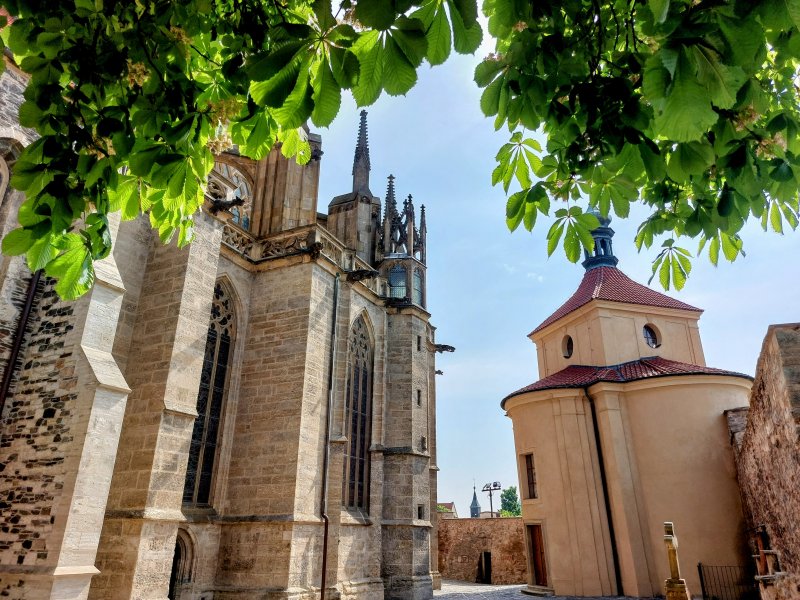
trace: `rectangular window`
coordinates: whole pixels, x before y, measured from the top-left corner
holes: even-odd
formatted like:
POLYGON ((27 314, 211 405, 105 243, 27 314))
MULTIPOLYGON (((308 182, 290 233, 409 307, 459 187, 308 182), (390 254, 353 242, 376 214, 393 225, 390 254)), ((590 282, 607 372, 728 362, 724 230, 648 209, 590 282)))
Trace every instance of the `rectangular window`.
POLYGON ((422 340, 421 336, 417 336, 417 351, 421 351, 421 344, 422 340))
POLYGON ((416 402, 418 407, 421 407, 422 405, 421 391, 422 390, 418 389, 416 391, 416 402))
POLYGON ((422 521, 425 517, 424 505, 420 504, 417 508, 417 518, 422 521))
POLYGON ((524 454, 527 486, 527 499, 533 499, 538 498, 536 476, 534 461, 534 457, 532 453, 530 453, 525 455, 524 454))

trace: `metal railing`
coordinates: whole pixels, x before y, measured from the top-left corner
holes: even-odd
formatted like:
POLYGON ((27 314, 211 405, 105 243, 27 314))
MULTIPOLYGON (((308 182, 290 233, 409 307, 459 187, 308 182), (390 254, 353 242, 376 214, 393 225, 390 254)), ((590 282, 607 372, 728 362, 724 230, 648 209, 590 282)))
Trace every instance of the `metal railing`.
POLYGON ((729 566, 707 565, 698 562, 698 570, 702 591, 703 600, 759 600, 758 587, 752 570, 741 566, 729 566))

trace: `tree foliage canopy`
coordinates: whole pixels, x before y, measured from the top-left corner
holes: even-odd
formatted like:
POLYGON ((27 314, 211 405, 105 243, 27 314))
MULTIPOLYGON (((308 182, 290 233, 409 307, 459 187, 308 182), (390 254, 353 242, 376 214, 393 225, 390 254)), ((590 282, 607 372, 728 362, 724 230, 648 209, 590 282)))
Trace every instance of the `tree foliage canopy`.
POLYGON ((568 260, 577 261, 582 247, 591 247, 589 231, 597 222, 576 203, 581 198, 605 216, 611 211, 625 219, 633 202, 644 202, 653 212, 639 228, 635 241, 638 248, 650 248, 663 233, 666 238, 652 268, 664 287, 682 287, 691 268, 691 252, 677 245, 677 237, 698 238, 698 253, 706 249, 712 263, 717 264, 720 252, 730 261, 742 253, 741 229, 750 217, 779 233, 797 226, 800 179, 800 130, 797 70, 800 53, 800 0, 547 0, 532 2, 517 0, 485 0, 484 10, 489 19, 489 33, 497 39, 497 51, 477 66, 476 82, 485 89, 480 103, 483 111, 512 132, 511 140, 499 150, 493 180, 508 192, 514 179, 521 189, 509 196, 506 213, 509 228, 534 228, 539 214, 548 215, 554 207, 555 222, 547 233, 549 254, 562 242, 568 260), (548 141, 544 149, 524 133, 542 128, 548 141))
MULTIPOLYGON (((311 155, 302 124, 329 125, 339 112, 342 93, 349 90, 359 105, 373 104, 381 94, 403 95, 415 85, 421 64, 442 64, 452 51, 472 54, 482 42, 476 0, 343 0, 334 15, 327 0, 72 0, 63 2, 11 0, 4 5, 17 19, 1 33, 20 68, 31 75, 19 121, 41 134, 18 158, 11 184, 27 195, 19 214, 20 227, 2 241, 6 254, 26 254, 29 267, 56 277, 62 297, 76 298, 93 284, 93 263, 111 252, 108 214, 119 210, 124 220, 146 212, 163 241, 190 242, 193 216, 203 202, 203 188, 215 155, 237 144, 240 153, 258 160, 278 142, 284 155, 306 162, 311 155)), ((556 217, 547 234, 550 255, 560 244, 573 262, 594 245, 589 232, 598 222, 584 205, 625 218, 632 202, 645 202, 653 213, 640 227, 635 244, 647 248, 666 236, 653 268, 663 286, 682 286, 691 268, 690 253, 675 240, 693 236, 716 265, 720 251, 731 261, 742 252, 741 227, 753 216, 777 232, 797 227, 800 177, 797 65, 800 58, 800 0, 484 0, 483 9, 497 50, 478 65, 474 79, 483 89, 481 109, 512 134, 499 151, 492 181, 511 193, 505 210, 509 227, 533 229, 540 214, 556 217), (547 136, 544 149, 529 133, 539 129, 547 136)))
POLYGON ((516 486, 510 486, 502 491, 500 497, 501 501, 500 512, 501 516, 521 516, 521 506, 516 486))

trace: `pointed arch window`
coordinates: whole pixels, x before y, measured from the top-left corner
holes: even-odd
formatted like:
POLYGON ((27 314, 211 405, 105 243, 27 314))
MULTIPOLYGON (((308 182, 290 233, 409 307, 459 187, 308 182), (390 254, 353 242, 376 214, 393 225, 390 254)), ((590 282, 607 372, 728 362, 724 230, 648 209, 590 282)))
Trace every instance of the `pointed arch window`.
POLYGON ((235 330, 235 323, 232 298, 225 286, 218 282, 215 287, 197 402, 198 415, 195 421, 191 441, 183 497, 183 503, 198 506, 210 506, 210 501, 213 472, 219 440, 220 424, 223 402, 226 396, 235 330))
POLYGON ((373 364, 374 350, 364 318, 360 316, 355 322, 349 335, 348 348, 347 379, 344 418, 345 434, 348 439, 344 459, 342 502, 345 507, 367 511, 369 507, 370 459, 369 450, 371 436, 373 372, 373 364))
POLYGON ((394 265, 389 271, 389 275, 390 297, 402 299, 407 296, 406 285, 406 269, 401 265, 394 265))

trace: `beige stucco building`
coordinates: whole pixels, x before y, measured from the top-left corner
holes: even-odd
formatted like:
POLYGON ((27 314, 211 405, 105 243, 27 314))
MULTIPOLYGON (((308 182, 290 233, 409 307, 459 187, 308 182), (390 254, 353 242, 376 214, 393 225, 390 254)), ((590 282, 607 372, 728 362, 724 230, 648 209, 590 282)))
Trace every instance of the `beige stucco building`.
MULTIPOLYGON (((398 209, 392 177, 384 202, 371 192, 366 122, 362 113, 350 192, 331 200, 327 215, 317 212, 321 138, 309 133, 313 159, 305 166, 286 159, 276 150, 257 162, 229 152, 219 157, 210 179, 205 208, 195 219, 196 242, 183 249, 162 245, 146 218, 112 225, 115 251, 97 265, 97 280, 89 294, 75 302, 60 302, 47 278, 32 277, 21 257, 3 257, 0 273, 0 369, 4 375, 0 454, 0 595, 7 598, 208 600, 319 598, 322 586, 329 598, 414 600, 430 597, 437 580, 434 337, 426 306, 426 225, 409 199, 398 209)), ((0 82, 0 197, 3 234, 14 227, 22 196, 7 185, 19 150, 35 138, 15 121, 26 80, 10 63, 0 82)))
POLYGON ((537 347, 540 380, 507 396, 501 403, 513 423, 528 555, 530 591, 583 596, 620 595, 648 597, 661 593, 669 572, 663 537, 663 522, 673 521, 680 538, 680 561, 691 593, 701 593, 696 564, 745 565, 748 560, 738 486, 724 410, 747 405, 752 380, 747 376, 706 366, 698 326, 701 310, 654 291, 629 279, 616 266, 608 220, 601 219, 601 227, 594 232, 596 251, 583 262, 586 271, 576 293, 529 335, 537 347))

